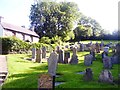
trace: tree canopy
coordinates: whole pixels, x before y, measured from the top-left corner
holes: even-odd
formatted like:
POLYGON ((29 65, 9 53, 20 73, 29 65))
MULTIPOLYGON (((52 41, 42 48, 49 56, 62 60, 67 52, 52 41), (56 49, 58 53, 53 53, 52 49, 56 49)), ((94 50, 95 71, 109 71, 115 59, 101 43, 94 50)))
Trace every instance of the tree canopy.
POLYGON ((74 29, 75 39, 79 40, 84 38, 87 39, 89 38, 87 37, 94 37, 99 36, 103 33, 101 33, 103 29, 102 28, 98 22, 94 19, 93 19, 90 17, 88 17, 84 15, 81 13, 81 16, 77 24, 77 27, 74 29))
POLYGON ((69 38, 74 38, 73 27, 75 22, 79 19, 80 15, 78 5, 73 2, 59 2, 61 3, 53 2, 38 2, 31 5, 31 9, 30 16, 29 15, 31 22, 31 26, 35 28, 35 32, 40 36, 40 38, 44 36, 47 37, 51 38, 56 37, 56 36, 61 37, 62 41, 65 41, 71 39, 69 38))

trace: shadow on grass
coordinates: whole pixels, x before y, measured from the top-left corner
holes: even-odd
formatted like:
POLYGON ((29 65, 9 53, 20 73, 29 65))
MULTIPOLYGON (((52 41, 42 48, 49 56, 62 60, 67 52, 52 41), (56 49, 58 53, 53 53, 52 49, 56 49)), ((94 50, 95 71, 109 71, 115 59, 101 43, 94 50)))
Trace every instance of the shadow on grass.
MULTIPOLYGON (((74 88, 74 87, 76 88, 83 87, 81 88, 97 87, 97 86, 101 88, 103 87, 101 86, 106 87, 106 86, 109 87, 114 87, 114 86, 106 84, 105 85, 100 83, 98 83, 98 79, 99 73, 103 70, 102 65, 103 65, 101 61, 101 55, 99 54, 96 55, 97 60, 92 62, 94 63, 90 66, 85 66, 83 62, 81 63, 76 64, 78 65, 62 64, 58 64, 57 71, 57 73, 62 74, 60 77, 56 78, 56 81, 63 81, 67 83, 64 84, 57 87, 60 87, 65 88, 69 87, 74 88), (88 67, 92 68, 94 75, 94 81, 90 82, 85 82, 82 80, 83 76, 83 75, 76 74, 76 72, 83 71, 85 71, 86 67, 87 69, 88 67)), ((40 66, 32 67, 33 66, 28 67, 33 70, 29 71, 24 71, 27 73, 20 73, 20 72, 16 74, 15 72, 9 76, 5 84, 3 85, 3 90, 4 90, 4 88, 22 88, 26 90, 28 88, 36 88, 37 90, 38 84, 38 78, 40 74, 47 73, 45 72, 48 68, 48 66, 47 65, 43 63, 43 65, 40 64, 40 66)))
POLYGON ((26 88, 37 88, 38 86, 38 78, 41 73, 36 72, 32 72, 30 73, 18 74, 14 74, 8 77, 8 79, 3 86, 3 90, 8 88, 12 89, 21 88, 25 89, 26 88))

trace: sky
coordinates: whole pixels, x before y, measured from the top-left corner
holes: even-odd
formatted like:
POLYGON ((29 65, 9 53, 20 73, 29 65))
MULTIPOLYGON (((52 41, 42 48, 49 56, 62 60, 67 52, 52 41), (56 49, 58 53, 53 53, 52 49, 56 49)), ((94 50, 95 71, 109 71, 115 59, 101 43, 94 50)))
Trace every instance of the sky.
MULTIPOLYGON (((118 29, 118 1, 120 0, 66 0, 65 1, 69 1, 72 2, 70 1, 74 2, 73 1, 77 3, 81 12, 85 15, 94 19, 98 21, 96 22, 99 22, 103 29, 104 29, 109 32, 111 32, 118 29)), ((22 26, 24 25, 28 28, 30 25, 29 14, 30 16, 30 10, 31 4, 33 4, 35 0, 0 0, 0 16, 5 17, 2 20, 3 22, 7 22, 18 26, 22 26)), ((65 0, 57 0, 58 1, 63 1, 65 0)))

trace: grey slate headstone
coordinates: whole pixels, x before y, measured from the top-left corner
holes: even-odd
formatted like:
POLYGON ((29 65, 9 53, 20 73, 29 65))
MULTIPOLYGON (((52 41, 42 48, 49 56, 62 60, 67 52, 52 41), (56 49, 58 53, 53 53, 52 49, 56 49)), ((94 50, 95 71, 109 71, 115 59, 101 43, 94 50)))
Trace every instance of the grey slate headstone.
POLYGON ((77 51, 75 47, 72 48, 73 54, 69 63, 72 64, 78 64, 78 57, 76 53, 77 53, 77 51))
POLYGON ((111 57, 112 64, 120 64, 120 60, 119 56, 115 55, 111 57))
POLYGON ((85 81, 89 81, 93 80, 93 73, 91 68, 87 68, 85 72, 83 80, 84 79, 85 81))
POLYGON ((43 50, 39 49, 35 52, 37 53, 36 58, 36 62, 40 63, 42 59, 42 51, 43 50))
POLYGON ((92 63, 93 57, 90 53, 89 55, 85 55, 84 58, 84 65, 86 66, 90 66, 92 63))
POLYGON ((113 68, 112 67, 112 65, 111 58, 106 56, 106 57, 103 58, 103 62, 104 68, 109 69, 113 68))
POLYGON ((46 47, 42 47, 42 58, 46 58, 46 47))
POLYGON ((56 71, 58 59, 58 56, 56 52, 54 50, 50 55, 50 57, 48 59, 48 72, 51 76, 55 76, 56 75, 56 71))
POLYGON ((113 83, 113 77, 110 71, 108 70, 103 70, 100 75, 99 78, 99 82, 108 83, 113 83))
POLYGON ((100 47, 99 43, 96 43, 96 53, 100 53, 100 47))
POLYGON ((35 63, 36 57, 36 48, 32 48, 32 61, 34 61, 35 63))
POLYGON ((70 52, 66 51, 65 50, 64 57, 64 63, 67 64, 68 62, 69 57, 70 59, 70 52))
POLYGON ((64 63, 64 51, 60 49, 58 52, 58 63, 64 63))

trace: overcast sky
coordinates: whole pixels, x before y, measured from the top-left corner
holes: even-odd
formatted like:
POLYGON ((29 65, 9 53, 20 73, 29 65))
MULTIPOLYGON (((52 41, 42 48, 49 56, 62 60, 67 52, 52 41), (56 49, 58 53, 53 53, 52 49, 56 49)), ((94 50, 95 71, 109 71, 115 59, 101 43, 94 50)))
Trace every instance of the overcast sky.
MULTIPOLYGON (((114 30, 118 28, 118 1, 120 0, 67 0, 65 1, 70 1, 74 2, 73 1, 77 3, 79 7, 81 12, 87 16, 88 16, 98 21, 100 24, 105 30, 109 31, 109 32, 114 30)), ((0 0, 0 16, 4 17, 3 21, 6 22, 16 25, 20 26, 25 25, 27 27, 29 27, 30 23, 29 20, 30 8, 32 3, 33 5, 34 0, 0 0)), ((64 1, 62 0, 56 0, 59 1, 64 1)))

